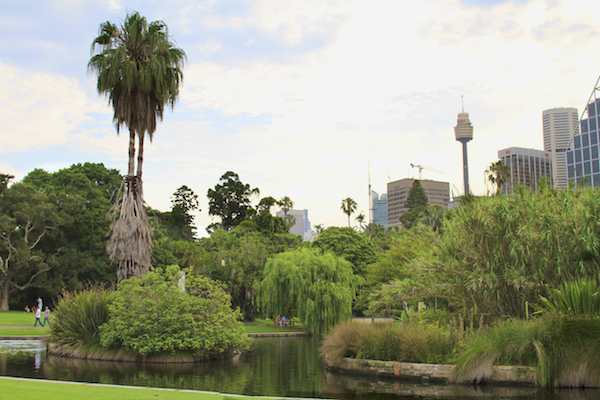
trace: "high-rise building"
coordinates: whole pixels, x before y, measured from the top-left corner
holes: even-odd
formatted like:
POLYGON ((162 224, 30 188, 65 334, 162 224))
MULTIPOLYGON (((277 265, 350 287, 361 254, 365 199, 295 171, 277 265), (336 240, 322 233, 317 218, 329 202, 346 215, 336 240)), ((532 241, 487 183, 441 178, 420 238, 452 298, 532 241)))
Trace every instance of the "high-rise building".
MULTIPOLYGON (((415 179, 407 178, 392 182, 387 183, 387 200, 388 226, 401 226, 400 216, 408 210, 404 205, 415 179)), ((429 205, 438 205, 446 209, 450 198, 450 186, 448 182, 443 182, 428 180, 419 180, 428 198, 429 205)))
POLYGON ((579 133, 578 126, 578 110, 575 108, 555 108, 543 111, 544 150, 551 153, 552 167, 553 186, 558 189, 566 187, 568 180, 565 153, 573 136, 579 133))
POLYGON ((520 185, 528 187, 533 190, 537 190, 541 178, 552 182, 552 171, 551 152, 517 147, 512 147, 498 151, 498 157, 504 164, 510 167, 510 174, 506 182, 504 182, 503 189, 504 195, 512 194, 516 185, 520 185))
MULTIPOLYGON (((300 235, 303 239, 304 242, 310 240, 310 236, 311 226, 310 222, 308 218, 308 210, 304 209, 305 210, 289 210, 287 214, 295 217, 296 219, 295 224, 290 228, 289 233, 300 235)), ((277 211, 276 216, 284 219, 284 211, 277 211)))
POLYGON ((600 163, 599 161, 600 147, 598 135, 599 133, 600 99, 596 99, 588 104, 586 109, 587 113, 587 118, 581 120, 581 131, 573 136, 570 146, 566 153, 567 177, 568 181, 572 180, 578 185, 584 184, 595 187, 600 187, 600 163))
POLYGON ((464 109, 463 112, 458 114, 457 126, 454 128, 456 140, 462 143, 463 157, 463 168, 464 190, 464 194, 467 195, 470 193, 468 178, 468 170, 467 147, 467 142, 473 139, 473 127, 469 119, 469 114, 464 112, 464 109))
POLYGON ((383 193, 381 195, 374 191, 372 191, 372 200, 373 204, 374 216, 373 222, 382 226, 387 227, 388 225, 387 194, 383 193))

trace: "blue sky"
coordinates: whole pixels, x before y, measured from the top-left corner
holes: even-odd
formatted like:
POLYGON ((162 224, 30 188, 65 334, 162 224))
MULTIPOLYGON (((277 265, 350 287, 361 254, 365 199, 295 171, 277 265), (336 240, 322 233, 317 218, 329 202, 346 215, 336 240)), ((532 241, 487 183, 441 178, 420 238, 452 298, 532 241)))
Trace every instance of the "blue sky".
POLYGON ((554 107, 583 108, 598 76, 600 4, 581 1, 526 0, 307 1, 82 1, 0 1, 0 172, 14 174, 19 179, 36 167, 54 171, 81 162, 101 162, 125 172, 127 160, 127 138, 117 136, 107 102, 95 92, 95 77, 87 72, 91 44, 102 21, 120 22, 128 11, 137 10, 150 21, 163 19, 177 45, 186 51, 188 57, 180 100, 159 126, 152 144, 146 147, 144 179, 146 201, 156 209, 169 210, 171 194, 184 183, 200 196, 202 210, 195 218, 201 234, 211 221, 205 194, 227 170, 237 172, 243 181, 261 189, 261 196, 291 197, 298 209, 308 209, 312 224, 343 226, 348 222, 340 209, 342 198, 353 197, 362 211, 368 212, 368 163, 374 191, 385 192, 389 173, 392 180, 418 175, 409 163, 420 164, 445 173, 423 172, 423 178, 449 181, 455 194, 462 193, 461 145, 454 140, 453 128, 461 108, 461 94, 475 128, 474 140, 469 143, 470 183, 476 195, 487 192, 483 173, 502 148, 514 146, 542 148, 541 111, 554 107))

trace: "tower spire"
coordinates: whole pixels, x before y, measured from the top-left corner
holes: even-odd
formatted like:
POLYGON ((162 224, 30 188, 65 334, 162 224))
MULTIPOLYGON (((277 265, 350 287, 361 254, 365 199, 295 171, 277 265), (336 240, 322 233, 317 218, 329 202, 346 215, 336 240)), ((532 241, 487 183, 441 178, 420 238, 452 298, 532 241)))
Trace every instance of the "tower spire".
MULTIPOLYGON (((470 193, 469 187, 468 176, 467 141, 468 142, 473 139, 473 127, 469 119, 469 114, 464 112, 464 102, 463 100, 462 112, 458 114, 457 126, 454 128, 456 140, 462 143, 463 151, 463 168, 464 190, 464 194, 467 195, 470 193)), ((461 100, 463 97, 461 94, 461 100)))

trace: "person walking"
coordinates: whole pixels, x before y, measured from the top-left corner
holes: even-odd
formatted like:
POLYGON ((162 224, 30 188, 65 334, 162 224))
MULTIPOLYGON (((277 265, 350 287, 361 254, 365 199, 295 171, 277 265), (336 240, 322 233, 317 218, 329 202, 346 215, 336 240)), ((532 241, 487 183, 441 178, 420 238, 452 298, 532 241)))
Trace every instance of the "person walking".
POLYGON ((49 319, 50 314, 50 310, 49 309, 47 305, 45 308, 44 315, 44 319, 42 325, 43 328, 47 322, 50 327, 51 325, 49 319))
POLYGON ((34 325, 36 328, 38 321, 42 327, 44 326, 40 318, 41 318, 41 308, 36 308, 35 313, 36 313, 36 317, 34 325))

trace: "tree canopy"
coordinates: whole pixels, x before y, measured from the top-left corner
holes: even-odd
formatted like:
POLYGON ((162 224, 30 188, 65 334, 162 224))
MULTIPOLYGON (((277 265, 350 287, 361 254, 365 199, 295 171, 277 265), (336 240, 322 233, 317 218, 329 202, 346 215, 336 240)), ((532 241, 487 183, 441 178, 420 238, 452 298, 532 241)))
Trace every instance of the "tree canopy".
MULTIPOLYGON (((208 190, 207 195, 209 202, 209 215, 215 216, 220 218, 221 222, 219 227, 227 231, 238 225, 243 221, 253 216, 255 212, 251 205, 252 197, 260 193, 259 188, 251 188, 249 184, 242 183, 238 175, 231 170, 222 175, 218 184, 214 188, 208 190)), ((214 230, 214 227, 210 227, 206 230, 214 230)))
POLYGON ((342 200, 341 209, 348 217, 348 227, 350 227, 350 216, 356 211, 357 207, 357 203, 353 199, 348 197, 348 198, 342 200))
POLYGON ((408 210, 400 216, 400 220, 406 229, 410 229, 426 210, 429 204, 428 198, 419 180, 415 180, 410 190, 404 205, 408 210))
POLYGON ((324 230, 312 243, 312 247, 320 249, 325 252, 330 252, 349 261, 353 266, 353 272, 364 277, 368 265, 376 261, 377 257, 376 250, 372 243, 367 237, 356 232, 354 229, 345 227, 331 227, 324 230))
POLYGON ((273 318, 278 315, 292 317, 299 317, 306 325, 306 329, 317 335, 327 333, 332 326, 351 317, 352 301, 355 297, 357 288, 362 282, 362 278, 353 274, 351 264, 345 260, 330 253, 323 253, 316 249, 301 248, 297 250, 281 253, 269 259, 265 267, 263 278, 258 286, 260 293, 260 300, 263 311, 273 318))

